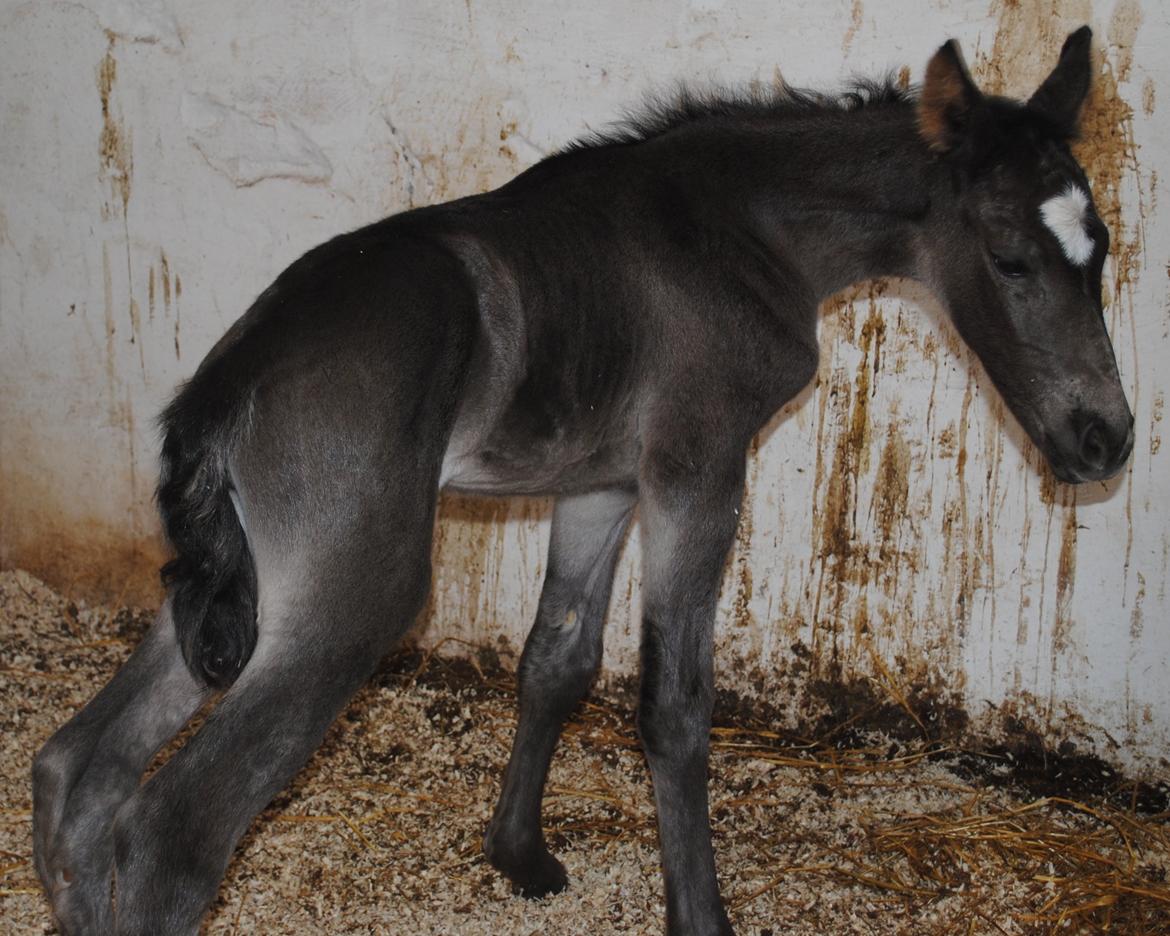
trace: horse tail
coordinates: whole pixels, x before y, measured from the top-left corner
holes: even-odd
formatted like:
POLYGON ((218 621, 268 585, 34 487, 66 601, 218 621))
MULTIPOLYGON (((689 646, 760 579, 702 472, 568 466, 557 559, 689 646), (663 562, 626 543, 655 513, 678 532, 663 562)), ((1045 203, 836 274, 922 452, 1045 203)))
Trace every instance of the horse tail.
POLYGON ((215 688, 231 686, 252 654, 257 640, 257 576, 230 470, 230 460, 250 408, 251 395, 223 374, 215 374, 210 356, 191 381, 181 389, 159 419, 164 436, 157 500, 165 531, 177 555, 161 569, 162 580, 169 590, 173 620, 185 664, 196 678, 215 688))

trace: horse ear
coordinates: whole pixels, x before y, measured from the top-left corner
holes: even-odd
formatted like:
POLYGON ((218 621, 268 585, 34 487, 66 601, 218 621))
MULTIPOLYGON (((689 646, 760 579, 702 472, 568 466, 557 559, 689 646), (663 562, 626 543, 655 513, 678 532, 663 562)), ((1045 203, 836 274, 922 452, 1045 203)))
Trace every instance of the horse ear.
POLYGON ((1028 107, 1041 114, 1071 135, 1075 133, 1080 109, 1089 91, 1091 76, 1090 46, 1092 33, 1087 24, 1069 35, 1063 45, 1059 60, 1053 71, 1028 101, 1028 107))
POLYGON ((969 75, 957 42, 951 39, 937 51, 928 64, 918 104, 918 122, 920 134, 932 150, 941 153, 949 152, 961 143, 974 111, 982 100, 982 95, 969 75))

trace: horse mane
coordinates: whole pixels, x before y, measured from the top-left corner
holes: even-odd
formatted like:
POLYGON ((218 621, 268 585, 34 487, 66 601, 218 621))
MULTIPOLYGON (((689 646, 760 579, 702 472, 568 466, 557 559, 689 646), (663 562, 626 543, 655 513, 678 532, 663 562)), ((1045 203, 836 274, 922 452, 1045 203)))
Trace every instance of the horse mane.
POLYGON ((662 135, 687 124, 710 119, 749 119, 799 117, 851 112, 864 109, 908 106, 916 100, 916 91, 905 87, 891 74, 882 79, 854 79, 843 91, 828 93, 782 85, 774 89, 753 88, 733 91, 718 88, 702 90, 683 84, 667 95, 652 94, 640 109, 631 112, 605 129, 594 131, 570 143, 560 152, 565 153, 614 145, 636 144, 662 135))

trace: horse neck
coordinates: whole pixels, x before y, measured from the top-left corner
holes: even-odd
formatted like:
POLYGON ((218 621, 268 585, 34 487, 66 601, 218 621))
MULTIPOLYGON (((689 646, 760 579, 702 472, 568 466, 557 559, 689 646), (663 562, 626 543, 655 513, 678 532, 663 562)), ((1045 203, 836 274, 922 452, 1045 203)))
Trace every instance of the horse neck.
POLYGON ((717 159, 728 168, 707 185, 705 196, 731 209, 731 224, 745 224, 785 265, 799 270, 819 300, 855 283, 879 276, 917 276, 917 258, 933 207, 947 199, 948 188, 940 183, 930 153, 918 135, 912 104, 777 118, 770 126, 746 128, 709 140, 709 152, 696 154, 708 164, 717 159))

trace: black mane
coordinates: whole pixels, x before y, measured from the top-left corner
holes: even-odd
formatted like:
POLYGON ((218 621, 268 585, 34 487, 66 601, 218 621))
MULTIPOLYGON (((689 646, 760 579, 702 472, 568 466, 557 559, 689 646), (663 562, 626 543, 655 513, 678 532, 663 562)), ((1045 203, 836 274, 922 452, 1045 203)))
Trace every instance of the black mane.
POLYGON ((865 108, 898 107, 910 105, 917 99, 916 90, 903 87, 892 74, 882 79, 854 79, 843 92, 832 93, 782 86, 773 90, 751 89, 733 92, 720 89, 699 90, 683 85, 669 96, 651 95, 641 109, 631 113, 605 129, 592 132, 572 142, 561 151, 565 153, 614 145, 635 144, 659 136, 684 125, 708 119, 750 119, 806 116, 836 112, 850 112, 865 108))

